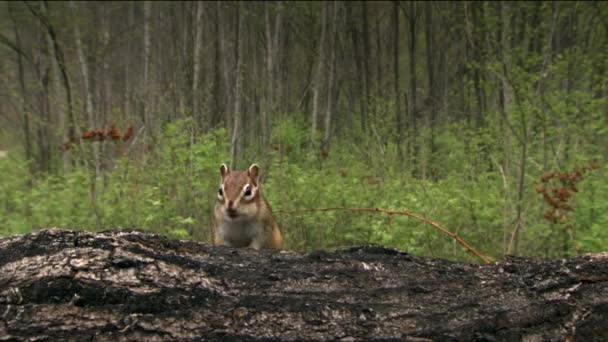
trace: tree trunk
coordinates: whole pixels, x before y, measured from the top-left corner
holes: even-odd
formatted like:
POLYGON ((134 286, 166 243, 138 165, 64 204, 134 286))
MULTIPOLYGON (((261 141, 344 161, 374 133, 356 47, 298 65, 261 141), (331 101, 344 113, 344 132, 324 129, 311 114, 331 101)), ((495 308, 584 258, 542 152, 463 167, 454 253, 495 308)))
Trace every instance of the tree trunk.
POLYGON ((280 1, 277 5, 277 13, 274 19, 274 27, 272 23, 269 8, 270 4, 268 2, 264 4, 265 31, 266 47, 266 90, 265 107, 262 111, 261 123, 262 133, 262 146, 265 147, 267 146, 270 134, 270 120, 277 112, 279 108, 278 103, 280 100, 279 72, 280 68, 279 57, 279 51, 283 17, 283 9, 280 1))
POLYGON ((376 19, 376 26, 375 24, 376 32, 376 70, 377 68, 376 75, 376 95, 381 99, 384 95, 383 73, 382 62, 382 55, 381 53, 384 48, 381 43, 380 23, 380 19, 376 19))
POLYGON ((267 135, 268 133, 266 129, 268 124, 268 117, 271 116, 274 110, 274 103, 275 99, 274 92, 274 82, 273 73, 275 58, 273 49, 272 28, 269 10, 270 3, 265 1, 264 6, 265 32, 266 46, 266 70, 265 77, 266 81, 265 88, 265 92, 264 107, 261 112, 261 119, 262 143, 263 147, 267 147, 267 135))
POLYGON ((399 166, 399 170, 402 174, 405 169, 405 157, 403 148, 404 138, 404 128, 401 110, 401 105, 400 94, 401 96, 399 73, 399 60, 400 56, 399 51, 399 44, 400 40, 399 33, 399 1, 393 1, 393 37, 394 53, 393 58, 394 80, 394 96, 395 114, 398 137, 397 146, 399 166))
MULTIPOLYGON (((90 80, 88 64, 85 57, 82 44, 80 29, 77 22, 74 22, 73 25, 77 56, 79 62, 83 87, 83 91, 85 95, 85 111, 88 121, 89 129, 93 130, 99 128, 95 118, 93 106, 93 97, 90 80)), ((96 177, 100 175, 99 143, 93 142, 91 144, 95 175, 96 177)), ((70 5, 74 16, 78 17, 79 15, 76 3, 72 0, 71 0, 70 5)))
POLYGON ((329 149, 331 134, 331 124, 335 109, 334 103, 336 96, 336 57, 338 46, 338 19, 339 1, 335 1, 333 10, 331 47, 331 51, 328 75, 327 103, 324 127, 323 145, 323 150, 327 152, 329 149))
MULTIPOLYGON (((48 18, 48 14, 49 10, 47 1, 42 4, 41 9, 44 13, 40 13, 32 7, 26 1, 26 5, 31 13, 41 22, 50 38, 52 45, 54 57, 60 70, 62 83, 64 87, 66 98, 66 102, 68 117, 68 136, 70 141, 75 141, 78 139, 76 129, 76 124, 72 106, 72 96, 70 82, 63 52, 59 44, 55 30, 48 18)), ((44 145, 46 163, 48 163, 47 170, 50 168, 50 153, 51 155, 50 145, 48 137, 48 132, 42 134, 47 136, 44 145)), ((46 124, 48 125, 50 121, 50 115, 47 111, 46 124)), ((47 93, 45 96, 47 103, 48 101, 48 89, 43 91, 47 93)), ((48 78, 47 80, 42 83, 48 83, 48 78)), ((48 75, 45 70, 46 78, 48 75)), ((45 84, 43 88, 47 88, 45 84)), ((48 107, 48 102, 46 106, 48 107)))
POLYGON ((223 116, 223 108, 224 108, 222 100, 223 95, 222 92, 222 70, 223 64, 222 64, 220 39, 222 39, 219 24, 220 26, 220 2, 218 1, 215 6, 214 17, 214 31, 215 37, 213 42, 214 46, 213 91, 213 108, 211 116, 212 116, 212 127, 216 127, 223 116))
POLYGON ((240 130, 242 123, 242 94, 243 70, 244 25, 245 23, 244 18, 245 14, 241 12, 242 2, 238 1, 236 9, 237 26, 236 33, 237 33, 235 43, 236 47, 236 68, 234 92, 234 120, 231 143, 231 164, 233 168, 237 166, 238 157, 241 150, 242 133, 240 130))
POLYGON ((417 58, 416 54, 417 42, 417 30, 418 8, 416 3, 410 0, 408 9, 409 31, 409 62, 410 84, 409 96, 408 101, 409 105, 408 112, 411 122, 410 132, 411 132, 409 139, 411 158, 411 166, 412 172, 416 174, 418 172, 419 162, 419 148, 416 139, 419 133, 418 130, 418 116, 419 114, 417 96, 417 79, 416 70, 417 58))
POLYGON ((317 62, 317 66, 314 79, 313 90, 313 106, 311 116, 311 143, 316 146, 317 124, 320 107, 320 94, 322 90, 323 81, 324 79, 322 73, 325 62, 325 40, 328 11, 328 4, 323 4, 323 8, 321 30, 321 34, 318 45, 317 62))
POLYGON ((512 218, 511 195, 511 172, 512 146, 511 129, 509 126, 507 107, 510 106, 510 98, 507 92, 509 86, 505 78, 507 74, 507 66, 506 53, 509 49, 507 34, 508 23, 507 6, 504 2, 498 2, 499 31, 498 32, 497 55, 503 66, 503 76, 498 82, 499 110, 502 118, 501 124, 503 135, 503 141, 502 148, 504 155, 502 163, 503 191, 503 206, 502 210, 503 230, 503 255, 508 254, 508 249, 512 218))
POLYGON ((471 41, 471 50, 473 53, 475 64, 473 71, 474 85, 477 105, 476 120, 475 124, 478 129, 484 125, 484 120, 483 116, 486 110, 485 99, 485 92, 483 88, 485 80, 484 80, 482 71, 483 65, 484 51, 483 36, 485 33, 484 23, 485 19, 483 3, 478 3, 473 6, 471 11, 472 15, 473 27, 471 41))
MULTIPOLYGON (((133 114, 132 103, 132 89, 131 66, 131 59, 133 55, 133 49, 132 44, 128 44, 126 48, 127 53, 123 60, 124 64, 124 73, 125 91, 123 95, 124 103, 124 111, 122 116, 123 122, 127 122, 127 118, 133 114)), ((135 19, 135 11, 136 3, 128 3, 128 26, 133 27, 135 19)))
POLYGON ((553 261, 542 261, 514 258, 496 264, 478 265, 418 257, 393 249, 380 246, 350 247, 333 252, 317 251, 307 254, 219 247, 188 241, 171 240, 155 234, 131 231, 110 231, 93 233, 52 229, 0 239, 0 307, 4 324, 0 324, 0 336, 7 340, 121 340, 142 341, 171 340, 227 340, 354 341, 377 340, 430 341, 438 340, 533 341, 542 340, 591 341, 607 339, 608 275, 608 253, 600 253, 553 261))
POLYGON ((436 152, 434 141, 434 128, 436 119, 437 105, 438 101, 436 79, 435 73, 436 67, 436 63, 435 54, 436 46, 434 28, 435 22, 433 16, 433 3, 429 1, 425 3, 425 11, 426 29, 425 33, 426 43, 427 67, 428 87, 427 109, 428 113, 425 117, 425 128, 428 129, 428 151, 423 154, 421 162, 422 178, 426 179, 427 175, 427 171, 430 161, 436 152))
MULTIPOLYGON (((365 131, 367 124, 366 125, 367 111, 367 101, 365 85, 365 73, 363 65, 363 58, 361 55, 365 53, 362 52, 360 47, 358 30, 353 10, 354 2, 346 2, 347 15, 348 25, 352 42, 352 46, 355 62, 355 71, 352 77, 352 82, 351 80, 352 87, 356 87, 360 110, 360 124, 363 132, 365 131)), ((351 98, 355 97, 354 96, 352 88, 349 92, 351 98)))
MULTIPOLYGON (((220 10, 220 15, 219 36, 222 66, 223 71, 222 76, 224 93, 222 97, 225 109, 224 114, 225 125, 227 126, 228 132, 232 132, 232 111, 228 109, 233 104, 234 90, 234 82, 231 81, 230 74, 230 70, 234 70, 236 67, 228 65, 231 58, 228 49, 228 41, 231 40, 227 38, 228 34, 228 27, 231 26, 227 15, 222 16, 220 10)), ((218 1, 217 6, 221 9, 222 2, 218 1)), ((238 19, 237 24, 238 26, 238 19)))
POLYGON ((21 106, 24 138, 24 145, 26 161, 30 167, 30 172, 32 163, 28 163, 32 160, 32 145, 30 133, 29 111, 27 107, 27 92, 25 84, 24 70, 21 51, 23 50, 22 48, 19 30, 17 26, 17 22, 14 16, 11 2, 7 3, 9 16, 12 22, 15 38, 16 48, 20 51, 16 51, 17 62, 18 68, 19 88, 21 95, 21 106))
MULTIPOLYGON (((367 114, 370 104, 371 73, 370 72, 370 51, 369 32, 368 15, 367 4, 367 0, 362 1, 362 7, 363 35, 363 64, 364 74, 363 72, 365 99, 364 103, 365 105, 365 113, 367 114)), ((363 131, 366 132, 367 130, 367 116, 366 116, 362 116, 362 123, 363 131)))
POLYGON ((150 31, 151 3, 151 1, 146 0, 143 5, 144 7, 144 34, 143 38, 144 50, 144 61, 143 87, 143 121, 147 131, 146 134, 152 134, 152 122, 150 111, 150 105, 149 101, 150 97, 150 62, 151 50, 150 46, 151 42, 150 31))
POLYGON ((191 92, 192 114, 198 121, 202 129, 207 125, 200 107, 200 95, 198 89, 200 81, 201 63, 202 34, 203 24, 202 19, 204 2, 195 2, 196 9, 195 30, 196 31, 195 36, 193 52, 193 74, 191 92))

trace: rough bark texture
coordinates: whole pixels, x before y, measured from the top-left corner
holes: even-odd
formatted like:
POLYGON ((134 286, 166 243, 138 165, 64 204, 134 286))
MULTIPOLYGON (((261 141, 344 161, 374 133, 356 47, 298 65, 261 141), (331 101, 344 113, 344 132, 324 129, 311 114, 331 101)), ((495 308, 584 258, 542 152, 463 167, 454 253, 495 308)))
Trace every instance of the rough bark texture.
POLYGON ((140 341, 201 339, 208 340, 486 340, 525 340, 529 341, 562 340, 594 341, 608 339, 608 257, 606 253, 553 261, 536 261, 520 258, 493 265, 476 265, 417 257, 392 249, 376 246, 355 247, 334 252, 316 252, 308 254, 215 247, 199 243, 173 240, 154 234, 130 231, 112 231, 97 233, 51 229, 31 234, 0 239, 0 340, 136 340, 140 341))

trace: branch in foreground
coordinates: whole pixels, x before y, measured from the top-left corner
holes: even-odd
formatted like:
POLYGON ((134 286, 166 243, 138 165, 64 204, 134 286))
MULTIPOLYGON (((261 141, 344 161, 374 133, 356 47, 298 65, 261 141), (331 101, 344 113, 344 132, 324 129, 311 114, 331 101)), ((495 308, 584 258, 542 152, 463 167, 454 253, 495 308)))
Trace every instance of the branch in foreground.
POLYGON ((339 210, 361 212, 380 212, 392 215, 401 215, 410 217, 421 221, 430 225, 441 232, 455 239, 460 244, 468 250, 486 263, 491 263, 490 259, 484 256, 472 247, 456 234, 442 227, 436 223, 423 217, 404 210, 399 211, 376 208, 362 208, 340 207, 333 207, 329 208, 317 208, 288 211, 277 211, 277 213, 286 214, 293 214, 306 212, 323 211, 334 211, 339 210))

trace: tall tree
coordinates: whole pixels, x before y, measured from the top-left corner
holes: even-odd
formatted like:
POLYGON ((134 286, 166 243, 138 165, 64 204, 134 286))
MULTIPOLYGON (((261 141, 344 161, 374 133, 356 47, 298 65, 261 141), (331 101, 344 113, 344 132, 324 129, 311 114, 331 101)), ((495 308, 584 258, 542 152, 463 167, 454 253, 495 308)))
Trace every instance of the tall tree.
POLYGON ((326 58, 324 57, 326 28, 327 24, 328 8, 329 4, 323 4, 322 20, 321 27, 321 34, 318 43, 317 64, 313 83, 313 104, 311 116, 311 140, 315 145, 317 130, 317 124, 320 108, 320 94, 322 90, 323 82, 324 78, 322 72, 326 58))
MULTIPOLYGON (((366 125, 368 99, 366 91, 366 75, 364 67, 364 63, 362 55, 366 53, 362 51, 357 24, 353 11, 354 3, 352 2, 347 2, 346 4, 348 23, 350 33, 352 42, 352 48, 355 59, 355 67, 356 67, 352 83, 356 87, 359 99, 361 128, 365 131, 366 125)), ((355 93, 352 90, 351 93, 355 93)))
MULTIPOLYGON (((409 131, 412 137, 418 136, 418 121, 419 111, 417 97, 417 75, 416 71, 417 59, 417 41, 418 35, 417 31, 419 11, 418 5, 415 1, 410 1, 407 6, 402 8, 408 21, 408 30, 409 34, 408 38, 409 66, 409 95, 407 103, 409 105, 408 112, 410 123, 409 131)), ((417 143, 410 138, 408 142, 410 146, 409 150, 412 170, 415 174, 418 170, 419 147, 417 143)))
POLYGON ((426 52, 427 68, 428 90, 427 95, 428 113, 425 117, 426 120, 425 125, 428 129, 428 144, 429 152, 427 156, 425 156, 421 162, 422 174, 422 179, 426 178, 427 170, 429 156, 433 156, 435 154, 436 150, 434 142, 434 131, 436 116, 438 99, 437 96, 437 89, 435 72, 436 68, 436 56, 435 52, 436 48, 433 13, 433 2, 430 1, 425 3, 425 24, 426 52))
POLYGON ((7 2, 8 13, 13 25, 13 30, 15 38, 15 45, 14 49, 16 56, 18 69, 19 87, 21 98, 21 113, 23 125, 25 153, 26 161, 31 161, 33 155, 32 152, 32 143, 30 133, 30 123, 29 112, 27 105, 27 92, 25 84, 25 75, 23 61, 23 56, 24 54, 21 42, 21 37, 15 17, 13 7, 11 2, 7 2))
MULTIPOLYGON (((60 71, 62 83, 63 84, 65 93, 68 118, 68 130, 67 135, 71 141, 77 140, 77 134, 76 129, 77 127, 72 105, 72 92, 63 51, 58 41, 56 30, 49 19, 48 14, 49 10, 48 3, 44 2, 41 7, 41 11, 40 12, 27 3, 25 3, 29 10, 40 22, 45 29, 52 44, 52 52, 60 71)), ((45 159, 48 164, 46 169, 50 169, 50 143, 47 138, 44 145, 48 155, 45 159)), ((47 74, 43 79, 44 88, 45 88, 49 80, 44 78, 49 76, 47 74)), ((48 93, 45 89, 47 93, 44 97, 46 97, 48 102, 48 93)), ((47 125, 50 117, 47 116, 47 125)), ((48 133, 43 134, 48 136, 48 133)))
POLYGON ((214 30, 213 49, 214 53, 213 60, 213 89, 212 93, 213 105, 208 107, 212 108, 211 113, 211 126, 214 127, 219 123, 223 111, 222 92, 222 67, 223 67, 221 55, 221 47, 220 43, 221 37, 220 26, 220 3, 219 1, 215 3, 214 10, 214 17, 213 24, 214 30))
POLYGON ((395 114, 398 137, 397 145, 399 162, 399 169, 402 173, 405 168, 405 157, 403 148, 404 140, 404 128, 400 105, 401 105, 399 70, 399 58, 400 60, 399 45, 400 38, 399 31, 400 31, 399 24, 399 1, 393 1, 393 42, 394 48, 393 61, 394 83, 394 94, 395 114))
POLYGON ((243 139, 241 130, 242 122, 242 106, 243 60, 244 34, 245 15, 242 10, 242 5, 241 1, 238 1, 236 7, 236 21, 237 23, 235 43, 236 47, 235 51, 236 57, 236 69, 234 88, 234 121, 231 142, 231 152, 232 166, 236 167, 239 155, 241 151, 241 144, 243 139))
POLYGON ((367 129, 367 113, 370 103, 371 74, 370 73, 370 50, 371 48, 369 40, 369 32, 368 13, 367 0, 362 1, 362 11, 363 33, 362 31, 363 39, 363 68, 365 100, 364 103, 366 116, 362 116, 362 124, 364 131, 367 129))
POLYGON ((262 111, 261 121, 262 135, 262 143, 266 147, 269 137, 270 131, 269 127, 270 123, 269 118, 277 112, 279 99, 277 95, 279 86, 278 71, 279 67, 278 62, 279 51, 283 17, 283 9, 281 1, 275 6, 276 12, 273 25, 270 12, 270 3, 266 2, 264 6, 265 31, 266 49, 266 90, 265 107, 262 111))
POLYGON ((150 97, 150 72, 151 46, 151 34, 150 30, 151 12, 151 1, 146 0, 143 4, 144 8, 144 28, 143 43, 144 47, 143 86, 142 84, 143 92, 143 121, 147 131, 149 131, 148 134, 152 134, 152 123, 151 110, 149 101, 150 97))
POLYGON ((334 106, 336 94, 336 57, 338 46, 338 13, 340 2, 336 0, 333 4, 333 11, 331 45, 331 52, 329 64, 327 98, 327 102, 325 120, 324 126, 323 147, 325 151, 329 150, 331 134, 331 124, 335 109, 334 106))
MULTIPOLYGON (((78 22, 74 22, 73 26, 76 49, 81 75, 85 100, 85 111, 88 122, 89 129, 97 129, 98 125, 96 121, 93 106, 93 94, 90 82, 90 78, 89 67, 84 52, 80 29, 78 22)), ((99 144, 91 144, 93 159, 95 174, 97 177, 100 173, 100 165, 99 144)), ((70 6, 75 17, 78 17, 78 8, 75 2, 70 0, 70 6)))
POLYGON ((193 115, 198 118, 201 127, 206 126, 206 121, 203 117, 200 106, 200 101, 201 97, 198 90, 200 81, 201 63, 201 51, 203 42, 202 39, 203 24, 202 20, 204 3, 199 1, 195 3, 196 9, 196 16, 194 25, 196 33, 194 38, 193 59, 193 70, 191 94, 193 115))

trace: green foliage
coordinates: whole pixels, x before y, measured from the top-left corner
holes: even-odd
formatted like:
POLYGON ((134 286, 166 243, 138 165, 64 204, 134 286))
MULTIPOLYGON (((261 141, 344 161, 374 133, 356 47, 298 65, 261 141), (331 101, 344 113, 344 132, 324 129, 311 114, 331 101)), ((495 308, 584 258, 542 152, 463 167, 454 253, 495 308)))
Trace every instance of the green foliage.
POLYGON ((219 178, 217 174, 218 165, 227 160, 226 132, 222 129, 194 138, 192 120, 187 119, 166 125, 164 132, 148 155, 138 156, 134 153, 115 158, 113 169, 105 174, 103 179, 95 179, 92 172, 79 167, 62 176, 50 176, 33 178, 33 185, 28 186, 27 168, 24 162, 17 160, 0 159, 0 169, 4 175, 0 182, 1 196, 0 234, 5 235, 28 232, 33 229, 55 226, 78 229, 103 229, 115 227, 129 227, 163 233, 176 238, 208 239, 211 209, 215 202, 215 192, 219 178))
MULTIPOLYGON (((346 143, 343 137, 334 138, 327 159, 308 147, 307 124, 303 121, 283 121, 275 123, 270 143, 275 147, 262 170, 263 190, 286 237, 286 248, 299 251, 374 243, 395 247, 417 254, 473 261, 477 261, 452 239, 437 231, 427 224, 408 217, 365 212, 329 211, 290 214, 285 212, 300 209, 339 207, 382 208, 392 210, 406 210, 427 218, 456 233, 484 254, 494 258, 501 258, 515 224, 516 179, 510 177, 497 161, 504 159, 503 137, 496 134, 500 125, 489 125, 485 130, 471 131, 456 123, 445 125, 435 137, 435 152, 431 167, 438 171, 435 180, 415 178, 408 172, 401 173, 386 160, 396 160, 396 148, 392 142, 368 138, 365 149, 346 143), (494 161, 486 165, 484 159, 494 161)), ((150 151, 139 155, 134 148, 112 159, 112 167, 96 180, 92 171, 77 167, 67 174, 29 177, 27 163, 15 156, 0 159, 0 234, 9 235, 52 226, 94 230, 116 227, 129 227, 161 233, 174 238, 210 241, 211 214, 219 179, 218 165, 229 160, 226 131, 221 129, 199 136, 191 118, 167 124, 150 151)), ((521 245, 522 254, 552 257, 567 253, 599 251, 608 244, 608 181, 608 172, 603 168, 590 173, 581 181, 573 202, 574 210, 569 218, 574 227, 575 242, 563 227, 551 225, 542 218, 543 201, 534 191, 534 183, 543 170, 536 161, 543 154, 540 141, 532 137, 523 199, 526 203, 521 245)), ((572 164, 590 162, 597 158, 597 147, 580 144, 572 164)), ((575 127, 554 128, 556 134, 575 127)), ((601 128, 596 121, 589 120, 588 126, 601 128)), ((514 138, 511 143, 517 148, 519 143, 514 138)), ((514 123, 519 112, 513 111, 514 123)))

